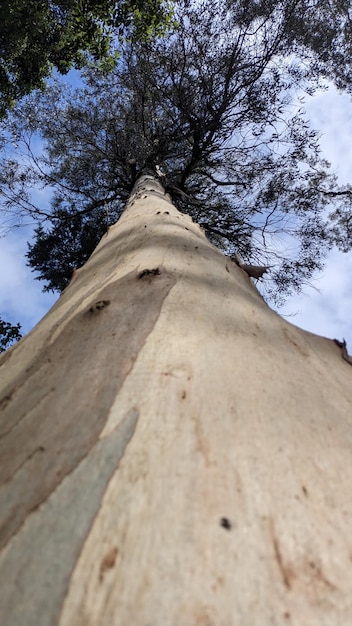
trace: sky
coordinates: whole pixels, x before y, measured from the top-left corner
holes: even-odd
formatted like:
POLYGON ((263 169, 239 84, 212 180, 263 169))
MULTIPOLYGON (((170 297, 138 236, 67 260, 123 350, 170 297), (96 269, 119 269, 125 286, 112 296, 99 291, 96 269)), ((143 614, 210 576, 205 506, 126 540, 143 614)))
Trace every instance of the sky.
MULTIPOLYGON (((313 279, 310 286, 305 286, 301 294, 288 299, 284 307, 280 307, 278 312, 293 324, 317 334, 332 338, 346 339, 351 351, 352 345, 352 254, 342 254, 335 250, 327 257, 325 270, 313 279)), ((42 293, 42 281, 35 280, 33 272, 26 265, 27 241, 31 240, 31 231, 29 227, 20 227, 0 239, 0 313, 2 318, 13 323, 21 322, 23 334, 27 333, 45 314, 57 299, 58 294, 42 293)), ((331 162, 333 171, 338 174, 340 183, 352 182, 352 106, 351 97, 337 92, 332 86, 328 91, 320 92, 306 101, 306 108, 313 127, 321 132, 320 142, 323 156, 331 162)))
MULTIPOLYGON (((317 334, 332 338, 340 339, 344 337, 352 349, 352 252, 345 254, 339 252, 335 249, 327 256, 325 268, 312 282, 310 286, 305 287, 300 295, 290 298, 284 307, 280 308, 279 313, 296 325, 317 334)), ((352 183, 352 97, 344 93, 340 93, 332 86, 328 91, 320 92, 306 101, 306 109, 308 113, 313 127, 319 130, 321 134, 320 143, 323 156, 332 164, 332 171, 338 175, 340 183, 352 183)))

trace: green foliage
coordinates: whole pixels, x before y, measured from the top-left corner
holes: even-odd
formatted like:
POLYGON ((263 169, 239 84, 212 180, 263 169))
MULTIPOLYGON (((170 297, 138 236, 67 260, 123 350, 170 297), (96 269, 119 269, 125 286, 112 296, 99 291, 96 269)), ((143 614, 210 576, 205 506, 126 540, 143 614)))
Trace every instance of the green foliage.
POLYGON ((30 245, 27 257, 31 266, 40 272, 40 278, 46 281, 44 291, 62 291, 69 283, 74 270, 84 264, 95 248, 101 238, 106 232, 109 224, 114 223, 119 216, 119 212, 108 215, 105 220, 95 210, 89 214, 77 213, 71 208, 71 212, 67 210, 58 211, 54 226, 50 230, 46 230, 40 224, 35 231, 36 238, 34 244, 30 245))
POLYGON ((233 3, 232 0, 227 0, 228 6, 235 4, 239 19, 248 26, 265 19, 270 27, 273 17, 281 22, 282 40, 290 54, 295 55, 296 59, 310 66, 311 72, 319 75, 335 82, 338 87, 350 91, 352 87, 352 31, 351 4, 350 0, 257 0, 249 2, 243 0, 233 3))
POLYGON ((11 323, 4 321, 0 316, 0 352, 2 352, 9 348, 12 344, 17 342, 22 336, 20 331, 21 327, 19 323, 12 325, 11 323))
POLYGON ((45 78, 49 75, 54 66, 64 75, 72 67, 82 67, 89 59, 100 60, 105 70, 110 69, 116 60, 113 45, 122 36, 140 39, 162 32, 171 22, 171 11, 159 0, 127 0, 116 2, 112 0, 102 0, 98 2, 91 0, 56 0, 52 2, 48 0, 0 0, 0 117, 4 116, 7 110, 13 106, 17 100, 34 89, 43 87, 45 78))
MULTIPOLYGON (((108 76, 97 68, 84 70, 85 86, 78 90, 69 90, 56 83, 42 94, 34 94, 24 101, 7 121, 6 133, 23 153, 17 161, 12 156, 4 158, 0 177, 4 209, 29 214, 39 222, 35 242, 29 249, 28 260, 48 289, 62 289, 67 283, 73 268, 82 264, 92 251, 106 226, 106 213, 114 220, 118 217, 131 190, 136 176, 145 168, 164 172, 163 181, 178 207, 200 223, 214 243, 230 254, 237 251, 247 263, 269 266, 267 290, 274 298, 281 298, 307 281, 322 267, 324 256, 348 222, 343 216, 351 215, 351 193, 339 187, 326 162, 320 158, 317 133, 310 128, 297 95, 313 92, 330 63, 325 39, 320 49, 307 31, 304 37, 302 17, 309 3, 208 0, 202 3, 179 3, 175 16, 179 25, 177 30, 162 38, 124 42, 119 62, 108 76), (49 186, 53 191, 53 202, 50 210, 33 205, 30 186, 49 186), (39 132, 46 148, 41 156, 32 151, 39 132), (332 239, 332 222, 338 231, 332 239)), ((345 250, 352 243, 341 236, 345 250)))

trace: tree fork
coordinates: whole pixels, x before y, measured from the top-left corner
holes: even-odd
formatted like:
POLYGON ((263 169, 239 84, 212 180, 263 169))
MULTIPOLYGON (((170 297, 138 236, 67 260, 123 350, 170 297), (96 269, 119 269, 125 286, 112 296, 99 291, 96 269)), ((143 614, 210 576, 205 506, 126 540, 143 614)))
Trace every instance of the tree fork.
POLYGON ((352 513, 352 423, 351 370, 334 342, 296 328, 271 311, 244 272, 207 241, 201 229, 189 217, 178 212, 157 179, 145 174, 138 180, 119 223, 110 228, 85 266, 76 272, 71 284, 35 329, 1 357, 0 579, 1 583, 0 622, 2 626, 148 626, 206 626, 346 625, 352 618, 352 542, 350 528, 352 513))

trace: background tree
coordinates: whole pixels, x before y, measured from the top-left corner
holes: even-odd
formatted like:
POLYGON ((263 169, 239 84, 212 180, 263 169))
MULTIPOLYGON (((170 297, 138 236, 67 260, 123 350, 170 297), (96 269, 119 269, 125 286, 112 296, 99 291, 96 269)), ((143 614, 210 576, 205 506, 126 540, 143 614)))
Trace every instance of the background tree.
MULTIPOLYGON (((80 90, 73 91, 54 84, 44 95, 34 95, 21 105, 7 125, 13 141, 26 149, 26 157, 17 162, 10 156, 4 164, 2 177, 4 205, 43 221, 28 255, 31 266, 38 270, 47 287, 61 289, 67 282, 70 271, 92 252, 96 242, 82 234, 88 218, 91 227, 95 218, 102 224, 110 223, 119 215, 139 171, 145 166, 156 170, 179 208, 190 214, 203 226, 210 237, 231 255, 237 252, 247 262, 270 266, 269 292, 280 296, 298 288, 322 267, 324 255, 334 242, 342 242, 345 250, 350 246, 348 222, 351 211, 351 189, 338 187, 326 164, 320 157, 316 133, 310 129, 296 94, 312 93, 329 68, 329 56, 315 49, 308 35, 302 40, 300 26, 305 15, 311 15, 311 6, 306 3, 219 3, 214 1, 194 6, 180 3, 176 15, 180 26, 174 34, 153 41, 131 42, 122 47, 119 65, 108 75, 92 69, 85 72, 86 85, 80 90), (51 210, 33 206, 29 190, 31 184, 46 184, 55 188, 51 210), (46 143, 46 151, 38 157, 31 147, 38 130, 46 143), (73 244, 66 263, 59 243, 64 240, 73 244), (90 245, 77 257, 80 239, 90 245), (79 212, 82 218, 72 219, 79 212)), ((327 9, 324 5, 318 19, 323 19, 327 9)))
POLYGON ((22 336, 21 332, 20 334, 21 325, 18 323, 14 325, 4 320, 0 316, 0 352, 2 352, 9 348, 12 344, 18 341, 22 336))
POLYGON ((139 39, 146 38, 161 31, 170 21, 171 14, 167 5, 159 0, 102 0, 98 2, 90 0, 57 0, 53 2, 46 0, 2 0, 0 7, 0 118, 20 98, 35 88, 43 87, 45 78, 51 74, 53 68, 64 74, 72 67, 80 67, 90 59, 103 61, 106 68, 113 62, 114 52, 113 39, 122 35, 139 39))
POLYGON ((120 212, 113 210, 104 216, 102 216, 101 208, 87 213, 63 210, 58 212, 58 218, 50 231, 46 231, 42 225, 38 226, 35 231, 36 239, 35 243, 31 245, 28 254, 30 265, 36 269, 48 281, 43 291, 61 291, 69 284, 74 270, 85 263, 101 238, 107 231, 108 227, 118 219, 120 212))

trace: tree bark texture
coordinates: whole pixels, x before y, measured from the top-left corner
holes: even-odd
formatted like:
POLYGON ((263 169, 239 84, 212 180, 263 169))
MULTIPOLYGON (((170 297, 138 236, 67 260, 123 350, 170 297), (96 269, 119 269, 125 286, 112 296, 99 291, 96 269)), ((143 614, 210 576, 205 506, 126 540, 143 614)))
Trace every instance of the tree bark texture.
POLYGON ((138 181, 120 221, 107 232, 86 265, 75 273, 70 285, 35 329, 1 357, 0 523, 1 626, 236 626, 345 626, 352 623, 352 370, 334 341, 300 330, 269 309, 245 272, 208 242, 199 226, 177 211, 157 180, 147 174, 138 181))

